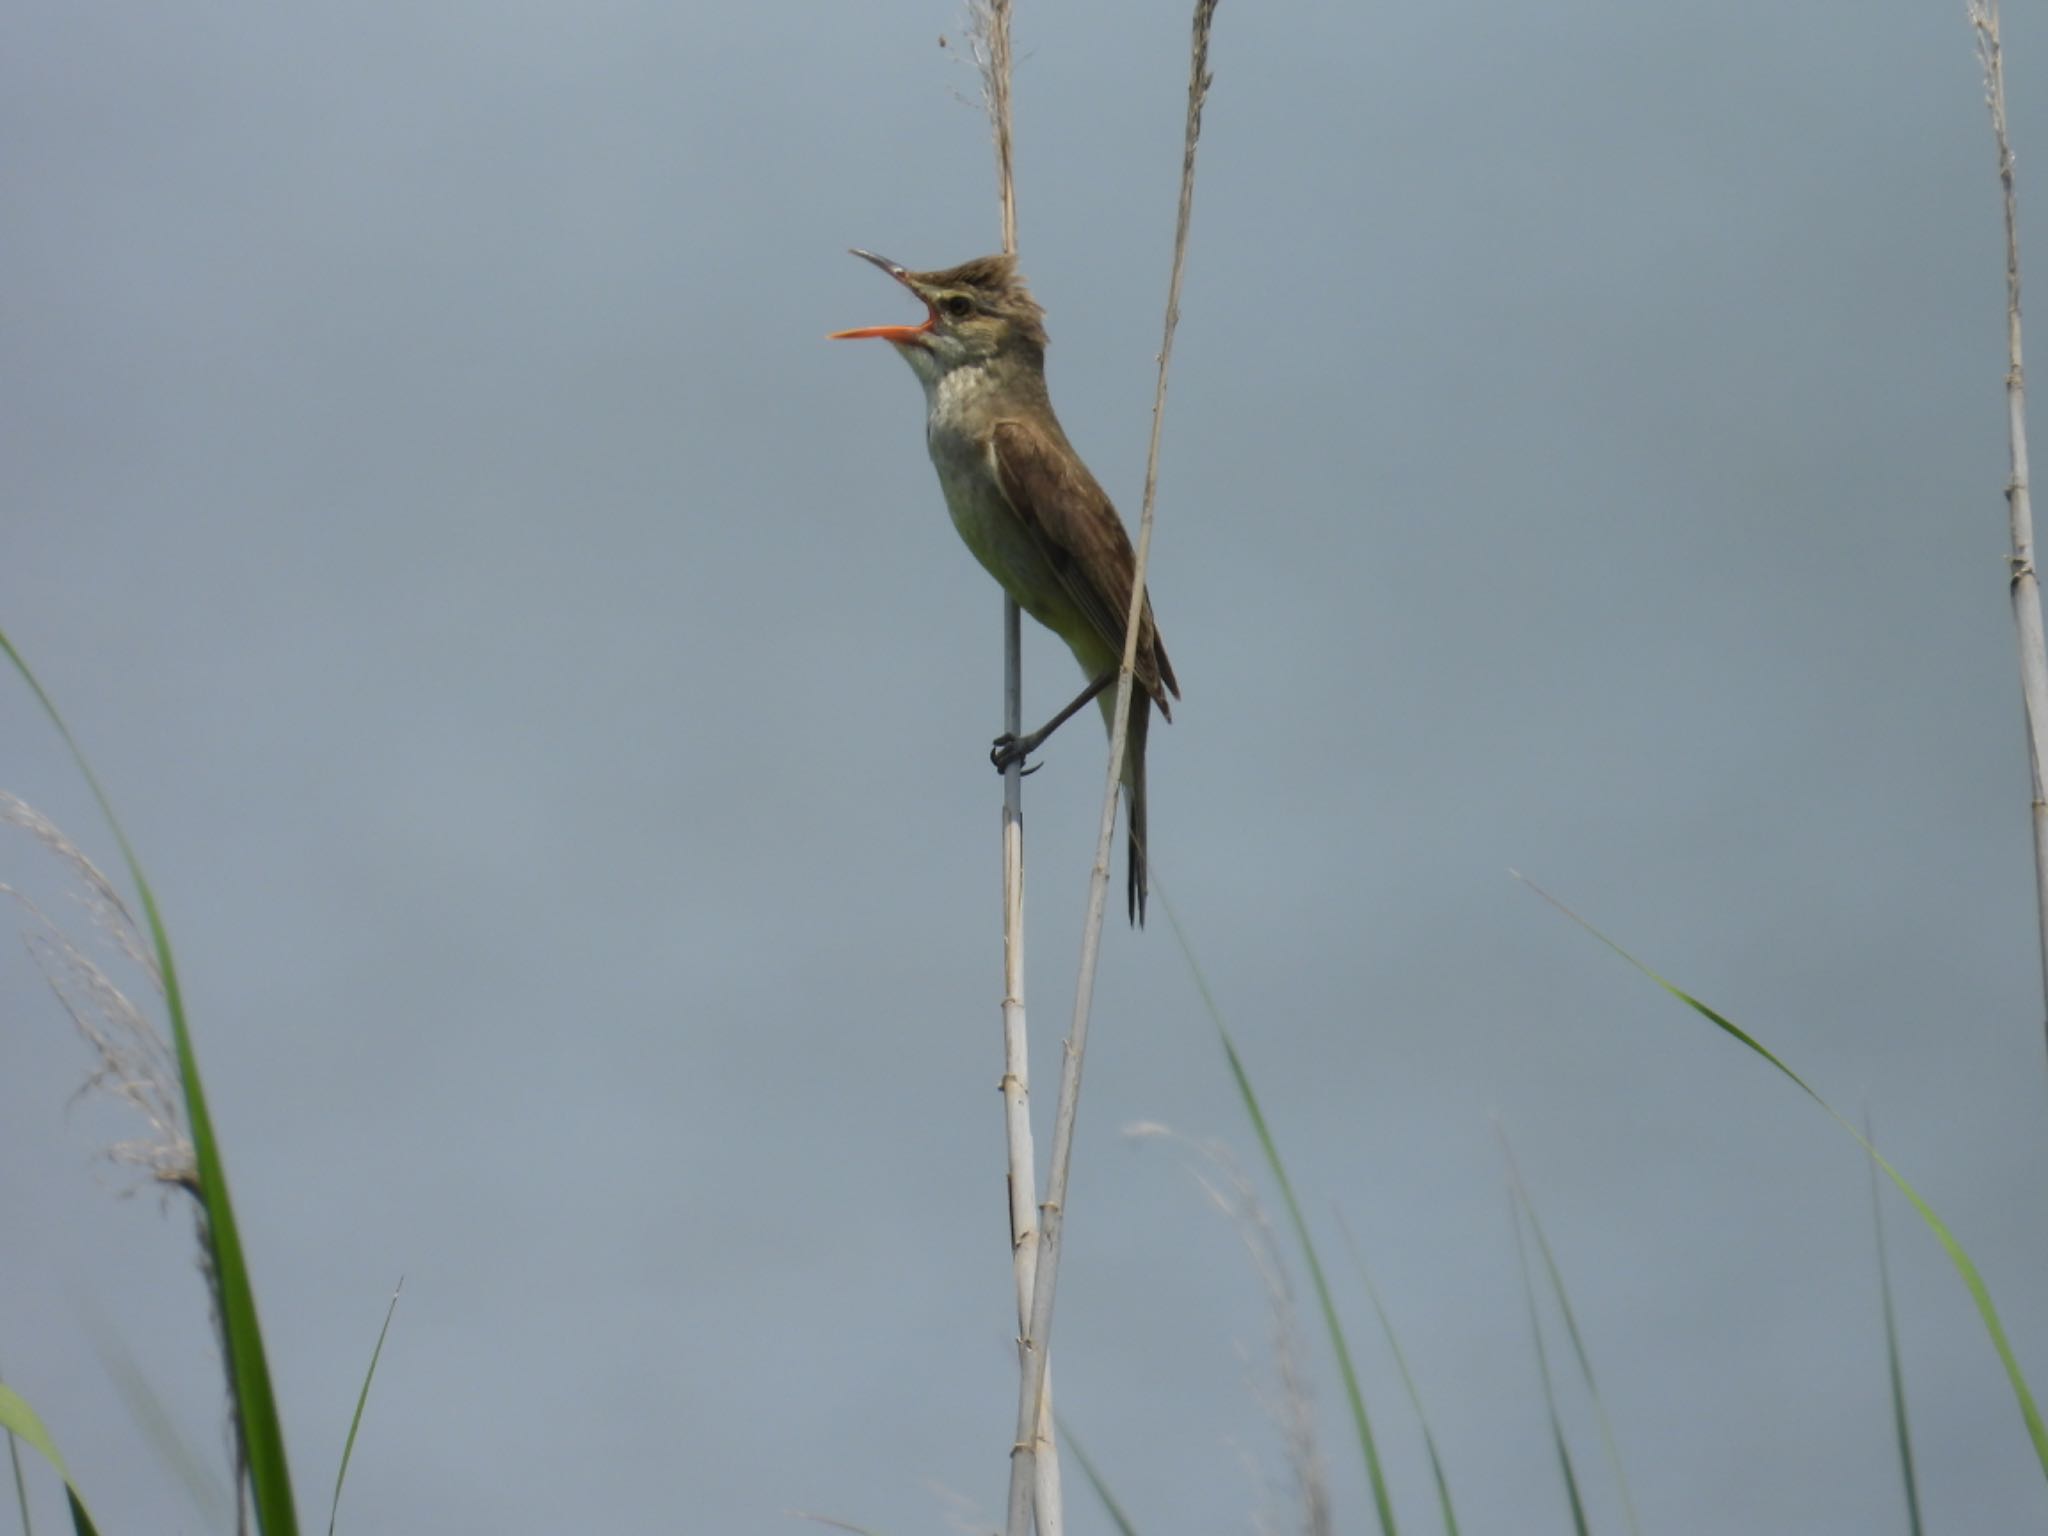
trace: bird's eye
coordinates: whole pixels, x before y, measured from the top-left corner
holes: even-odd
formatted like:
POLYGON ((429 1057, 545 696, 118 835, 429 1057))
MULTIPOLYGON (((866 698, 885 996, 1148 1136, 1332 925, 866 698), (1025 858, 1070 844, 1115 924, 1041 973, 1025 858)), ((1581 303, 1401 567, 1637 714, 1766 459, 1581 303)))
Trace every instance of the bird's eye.
POLYGON ((972 313, 974 309, 973 301, 963 295, 954 294, 944 299, 940 306, 944 313, 953 318, 963 318, 972 313))

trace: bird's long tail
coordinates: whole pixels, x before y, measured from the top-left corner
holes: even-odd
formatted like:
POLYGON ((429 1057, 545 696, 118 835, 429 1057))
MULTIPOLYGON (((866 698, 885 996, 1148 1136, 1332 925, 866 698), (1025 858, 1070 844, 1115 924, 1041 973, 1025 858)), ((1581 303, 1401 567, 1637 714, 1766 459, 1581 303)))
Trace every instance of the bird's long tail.
POLYGON ((1149 886, 1146 857, 1147 809, 1145 781, 1145 752, 1152 702, 1142 690, 1135 690, 1130 709, 1123 779, 1128 815, 1127 874, 1127 901, 1130 923, 1141 928, 1144 924, 1149 886))

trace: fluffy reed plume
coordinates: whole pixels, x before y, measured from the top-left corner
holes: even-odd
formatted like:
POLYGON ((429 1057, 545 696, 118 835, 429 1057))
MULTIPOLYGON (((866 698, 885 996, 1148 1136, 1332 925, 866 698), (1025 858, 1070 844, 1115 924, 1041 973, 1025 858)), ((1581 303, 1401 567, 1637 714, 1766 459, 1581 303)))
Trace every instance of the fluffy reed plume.
MULTIPOLYGON (((159 1187, 198 1192, 196 1164, 168 1042, 97 959, 24 891, 0 882, 0 893, 10 897, 30 920, 22 941, 91 1053, 93 1064, 77 1096, 101 1095, 127 1107, 142 1119, 146 1134, 116 1142, 105 1150, 111 1162, 140 1170, 159 1187)), ((162 978, 129 909, 102 871, 52 822, 17 797, 0 790, 0 824, 24 831, 58 860, 68 875, 90 928, 161 995, 162 978)))
MULTIPOLYGON (((233 1399, 234 1384, 194 1150, 171 1049, 154 1022, 119 985, 102 961, 21 888, 0 882, 0 894, 12 899, 28 919, 23 942, 89 1051, 93 1063, 73 1099, 97 1095, 123 1106, 140 1118, 143 1132, 108 1145, 104 1156, 117 1165, 138 1171, 160 1191, 180 1190, 189 1195, 209 1311, 233 1399)), ((15 795, 0 790, 0 825, 24 832, 55 858, 68 877, 89 930, 163 997, 163 975, 126 902, 98 866, 51 821, 15 795)), ((235 1474, 238 1531, 247 1529, 246 1458, 237 1414, 228 1415, 227 1437, 235 1474)))
POLYGON ((1013 66, 1010 27, 1010 0, 969 0, 967 33, 972 57, 981 76, 984 105, 991 125, 996 157, 1004 252, 1015 255, 1017 248, 1011 97, 1013 66))

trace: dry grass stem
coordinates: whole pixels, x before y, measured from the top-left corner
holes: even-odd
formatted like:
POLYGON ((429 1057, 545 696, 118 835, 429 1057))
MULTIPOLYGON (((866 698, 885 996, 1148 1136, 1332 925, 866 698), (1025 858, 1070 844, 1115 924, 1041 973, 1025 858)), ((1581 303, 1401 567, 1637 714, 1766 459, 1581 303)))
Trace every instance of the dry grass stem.
MULTIPOLYGON (((2044 764, 2048 764, 2048 641, 2044 636, 2034 552, 2022 350, 2021 282, 2013 153, 2008 130, 1998 0, 1970 0, 1968 11, 1983 72, 1996 149, 2003 204, 2006 266, 2008 368, 2006 377, 2010 471, 2006 492, 2010 527, 2010 595, 2018 637, 2022 688, 2030 758, 2031 806, 2044 1004, 2048 1010, 2048 791, 2044 791, 2044 764)), ((2048 1012, 2044 1012, 2044 1030, 2048 1030, 2048 1012)))
POLYGON ((1017 250, 1011 95, 1013 67, 1010 25, 1011 0, 968 0, 968 35, 972 55, 980 73, 985 107, 991 125, 996 156, 1003 250, 1014 255, 1017 250))
MULTIPOLYGON (((1022 763, 1005 768, 1001 832, 1004 991, 1001 1006, 1004 1060, 1000 1089, 1004 1104, 1007 1163, 1006 1185, 1013 1256, 1013 1284, 1022 1373, 1038 1256, 1036 1159, 1029 1104, 1029 1046, 1024 994, 1024 862, 1022 832, 1022 763)), ((995 150, 1003 251, 1014 256, 1017 250, 1011 91, 1013 58, 1010 29, 1010 0, 968 0, 969 47, 978 68, 995 150)), ((1050 1387, 1045 1388, 1033 1438, 1034 1498, 1039 1536, 1059 1536, 1063 1529, 1063 1504, 1050 1387)), ((1002 730, 1014 737, 1022 732, 1021 611, 1015 599, 1006 593, 1003 600, 1004 669, 1002 730)))
POLYGON ((1144 607, 1145 575, 1154 520, 1161 431, 1191 216, 1196 158, 1203 109, 1209 87, 1208 54, 1216 0, 1196 0, 1192 23, 1191 60, 1177 216, 1131 593, 1127 605, 1127 629, 1115 697, 1105 792, 1076 986, 1076 1003, 1061 1076, 1047 1186, 1039 1224, 1039 1250, 1029 1327, 1022 1342, 1025 1360, 1006 1528, 1008 1536, 1023 1536, 1029 1522, 1036 1458, 1032 1431, 1045 1413, 1047 1362, 1072 1145, 1107 888, 1123 758, 1126 750, 1135 658, 1144 607))

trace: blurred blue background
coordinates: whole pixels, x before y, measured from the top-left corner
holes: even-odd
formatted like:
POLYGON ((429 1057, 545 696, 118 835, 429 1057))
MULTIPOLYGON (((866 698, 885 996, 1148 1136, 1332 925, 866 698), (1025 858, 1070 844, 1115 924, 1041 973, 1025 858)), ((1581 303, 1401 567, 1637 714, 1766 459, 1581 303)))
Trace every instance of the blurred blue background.
MULTIPOLYGON (((88 6, 21 0, 1 48, 0 621, 69 713, 152 871, 176 940, 263 1309, 307 1519, 320 1513, 388 1291, 407 1279, 342 1506, 344 1530, 789 1530, 798 1507, 897 1532, 999 1524, 1015 1400, 997 1076, 999 597, 948 527, 902 363, 825 331, 911 317, 904 297, 844 247, 942 266, 998 244, 991 157, 956 5, 88 6)), ((1991 139, 1962 5, 1545 5, 1223 7, 1166 435, 1151 589, 1187 696, 1152 744, 1153 927, 1108 933, 1059 1296, 1059 1401, 1146 1530, 1292 1529, 1260 1283, 1172 1144, 1122 1137, 1140 1119, 1253 1148, 1160 895, 1211 977, 1333 1257, 1340 1208, 1374 1266, 1433 1415, 1468 1530, 1567 1526, 1519 1290, 1495 1121, 1513 1138, 1569 1280, 1647 1528, 1678 1533, 1902 1529, 1861 1154, 1810 1104, 1515 883, 1518 868, 1772 1044, 1880 1139, 1979 1259, 2036 1382, 2048 1379, 2047 1093, 2006 545, 2002 248, 1991 139)), ((131 1122, 74 1093, 89 1064, 27 955, 0 960, 0 1371, 40 1407, 109 1532, 223 1530, 157 1457, 101 1361, 126 1349, 204 1455, 220 1459, 220 1393, 188 1231, 98 1156, 131 1122)), ((1185 6, 1021 5, 1016 91, 1022 264, 1049 313, 1053 393, 1075 444, 1135 518, 1171 234, 1186 72, 1185 6)), ((2039 1527, 2048 1498, 1990 1346, 1938 1246, 1892 1202, 1902 1341, 1930 1519, 1952 1531, 2039 1527)), ((1103 778, 1098 739, 1074 730, 1028 784, 1031 1002, 1048 1114, 1103 778)), ((0 779, 112 864, 110 841, 25 688, 0 685, 0 779)), ((2045 251, 2048 32, 2021 6, 2007 34, 2028 251, 2045 251)), ((1429 1524, 1434 1493, 1362 1292, 1339 1281, 1404 1516, 1429 1524)), ((1341 1530, 1372 1523, 1334 1373, 1312 1353, 1341 1530)), ((0 876, 77 926, 52 863, 18 832, 0 840, 0 876)), ((1029 637, 1026 715, 1050 712, 1077 680, 1061 646, 1029 637)), ((1598 1461, 1582 1392, 1565 1390, 1575 1449, 1598 1461)), ((1590 1514, 1614 1529, 1619 1500, 1596 1469, 1590 1514)))

